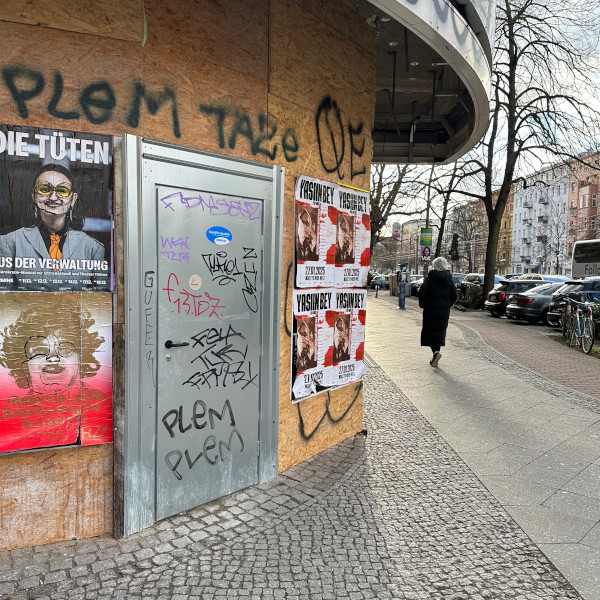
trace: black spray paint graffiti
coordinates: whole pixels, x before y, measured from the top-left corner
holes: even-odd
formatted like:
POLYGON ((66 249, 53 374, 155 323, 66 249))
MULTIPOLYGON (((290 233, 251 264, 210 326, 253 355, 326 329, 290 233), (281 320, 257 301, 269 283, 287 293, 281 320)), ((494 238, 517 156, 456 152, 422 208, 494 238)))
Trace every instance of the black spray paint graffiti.
MULTIPOLYGON (((239 136, 247 139, 253 155, 264 155, 272 161, 276 160, 279 148, 278 144, 274 144, 270 150, 263 145, 274 140, 278 131, 278 122, 273 118, 263 114, 258 115, 257 123, 258 127, 252 124, 250 116, 245 112, 231 109, 225 106, 204 104, 200 102, 199 109, 204 114, 215 117, 218 143, 221 149, 227 146, 231 149, 236 149, 237 141, 239 136), (226 127, 229 131, 226 137, 226 127)), ((299 146, 296 135, 292 128, 288 126, 278 138, 281 145, 283 156, 287 162, 297 161, 299 146)))
MULTIPOLYGON (((327 95, 320 103, 315 116, 315 124, 320 157, 322 166, 327 173, 336 173, 341 181, 345 175, 341 169, 346 152, 346 129, 343 122, 340 109, 336 101, 327 95)), ((366 173, 366 165, 361 162, 356 166, 355 157, 362 158, 365 147, 365 141, 363 137, 361 146, 356 145, 356 138, 362 135, 364 125, 361 123, 355 127, 349 122, 347 126, 350 155, 350 179, 366 173)))
POLYGON ((155 374, 155 362, 154 349, 156 341, 155 327, 153 321, 153 315, 152 302, 154 283, 154 271, 146 271, 144 279, 144 340, 146 364, 151 373, 153 386, 156 387, 155 374))
POLYGON ((238 262, 238 257, 230 257, 225 250, 214 253, 202 254, 202 258, 212 277, 212 281, 217 283, 221 286, 225 286, 243 280, 244 287, 241 289, 247 306, 254 313, 258 312, 257 282, 258 274, 255 261, 258 257, 255 249, 251 248, 243 247, 244 254, 240 261, 243 263, 243 271, 241 271, 238 262))
POLYGON ((258 388, 258 370, 252 375, 252 363, 248 358, 248 345, 245 341, 245 337, 230 325, 226 328, 207 328, 191 338, 194 342, 191 348, 196 348, 200 353, 190 362, 200 365, 199 370, 187 379, 182 385, 190 385, 199 388, 206 386, 210 389, 214 386, 224 388, 228 385, 240 385, 242 390, 246 389, 250 384, 258 388))
MULTIPOLYGON (((355 385, 355 394, 351 402, 338 417, 332 416, 330 408, 331 396, 329 391, 327 391, 327 398, 324 411, 312 431, 307 433, 304 422, 301 409, 302 401, 296 404, 299 422, 299 431, 300 435, 304 441, 309 441, 317 432, 323 422, 327 418, 329 422, 335 425, 342 421, 350 411, 356 402, 363 387, 362 381, 355 385)), ((293 271, 293 263, 290 263, 287 270, 285 298, 284 305, 284 328, 287 336, 291 338, 292 332, 287 320, 289 291, 291 287, 291 275, 293 271)))
POLYGON ((229 432, 228 441, 220 440, 213 433, 203 440, 202 449, 193 457, 188 449, 182 450, 172 450, 165 455, 165 462, 176 478, 182 480, 183 476, 178 469, 184 456, 188 467, 190 471, 202 457, 211 465, 215 465, 219 459, 224 463, 226 452, 230 454, 236 437, 240 447, 240 453, 244 451, 244 442, 241 434, 237 428, 233 411, 229 400, 225 401, 221 413, 214 409, 208 408, 205 402, 199 399, 194 404, 190 415, 185 418, 183 405, 168 411, 162 418, 162 422, 168 432, 170 437, 174 438, 179 434, 193 433, 202 430, 209 425, 211 431, 215 431, 216 421, 222 422, 227 412, 229 416, 229 425, 233 429, 229 432))
MULTIPOLYGON (((135 130, 141 125, 144 111, 153 116, 170 111, 169 118, 174 138, 181 138, 182 127, 180 120, 176 89, 167 85, 151 90, 140 80, 132 80, 128 98, 119 98, 111 84, 105 80, 94 81, 84 86, 77 97, 65 93, 64 77, 60 71, 55 71, 49 81, 40 70, 19 64, 5 66, 2 70, 2 82, 14 101, 19 116, 26 121, 29 117, 31 104, 39 111, 39 102, 44 102, 47 113, 52 117, 65 121, 74 121, 85 119, 91 124, 100 125, 113 120, 116 106, 126 106, 125 123, 135 130), (48 91, 46 98, 42 95, 48 91)), ((282 127, 276 119, 263 113, 253 116, 240 109, 215 104, 198 103, 198 111, 214 120, 216 140, 220 148, 236 149, 240 139, 246 140, 252 156, 265 156, 271 161, 277 160, 280 148, 284 160, 290 164, 299 158, 300 145, 296 133, 292 127, 282 127)), ((361 161, 356 165, 356 159, 363 156, 365 145, 364 138, 359 146, 356 140, 363 135, 363 122, 356 126, 351 123, 344 125, 340 109, 336 101, 327 95, 321 102, 316 111, 315 126, 322 166, 328 174, 336 172, 341 180, 346 175, 340 170, 349 145, 350 179, 366 173, 366 166, 361 161)))

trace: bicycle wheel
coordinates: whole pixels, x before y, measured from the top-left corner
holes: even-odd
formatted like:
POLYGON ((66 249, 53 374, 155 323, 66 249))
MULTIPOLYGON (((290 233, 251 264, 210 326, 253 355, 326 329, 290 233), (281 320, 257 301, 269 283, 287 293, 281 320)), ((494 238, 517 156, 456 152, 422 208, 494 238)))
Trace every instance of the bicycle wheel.
POLYGON ((562 335, 563 339, 570 339, 570 334, 572 326, 573 317, 572 313, 565 310, 562 314, 561 319, 562 335))
POLYGON ((578 344, 578 321, 577 317, 573 316, 572 317, 569 323, 568 337, 569 341, 569 347, 574 346, 578 344))
POLYGON ((592 350, 594 341, 594 334, 595 334, 593 321, 590 317, 586 316, 584 320, 581 341, 582 350, 587 354, 590 354, 592 350))

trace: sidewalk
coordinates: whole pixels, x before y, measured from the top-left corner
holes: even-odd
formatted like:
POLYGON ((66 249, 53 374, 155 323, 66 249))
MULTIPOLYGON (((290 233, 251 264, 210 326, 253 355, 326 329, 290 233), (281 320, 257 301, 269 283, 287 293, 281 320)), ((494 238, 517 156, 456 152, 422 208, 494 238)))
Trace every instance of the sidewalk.
POLYGON ((397 299, 382 294, 379 299, 370 299, 367 351, 467 464, 508 512, 587 600, 600 600, 600 361, 565 347, 532 331, 510 329, 513 323, 452 312, 446 347, 438 369, 429 368, 430 349, 418 348, 421 317, 416 301, 407 302, 407 311, 397 311, 397 299), (552 382, 491 348, 465 323, 480 330, 516 360, 543 371, 552 365, 552 382), (564 387, 557 381, 573 381, 573 371, 580 376, 577 383, 581 390, 592 392, 595 397, 564 387), (395 351, 390 353, 389 330, 394 329, 395 351), (388 331, 388 343, 381 341, 388 331))
MULTIPOLYGON (((565 431, 593 434, 592 411, 576 408, 482 356, 474 342, 466 338, 462 327, 450 326, 447 350, 437 371, 428 366, 428 350, 418 347, 419 312, 398 310, 386 300, 370 298, 368 307, 367 352, 377 364, 365 380, 365 425, 368 436, 358 435, 267 482, 166 520, 123 541, 107 537, 74 541, 0 553, 0 598, 57 600, 157 598, 167 600, 234 598, 309 600, 360 599, 543 600, 580 598, 572 583, 590 600, 597 600, 592 580, 566 571, 570 584, 516 523, 520 511, 550 510, 561 515, 562 507, 537 506, 555 496, 554 486, 560 484, 567 493, 585 498, 584 491, 595 492, 593 473, 581 478, 590 467, 565 463, 563 469, 535 462, 562 448, 565 431), (570 478, 536 485, 543 490, 532 497, 527 489, 528 481, 514 483, 512 475, 495 473, 508 455, 512 470, 535 466, 529 480, 537 473, 561 475, 568 467, 570 478), (481 471, 479 464, 489 468, 487 486, 496 487, 496 500, 472 471, 481 471), (514 431, 510 442, 494 440, 507 422, 514 431), (578 425, 561 423, 560 416, 579 418, 578 425), (544 404, 541 418, 529 409, 544 404), (549 441, 530 432, 544 430, 549 441), (545 441, 549 449, 530 448, 545 441)), ((590 515, 568 519, 569 544, 577 550, 585 533, 589 549, 600 553, 600 528, 590 515)), ((540 546, 550 555, 548 547, 566 545, 549 538, 540 546)), ((580 504, 592 513, 594 503, 580 504)))

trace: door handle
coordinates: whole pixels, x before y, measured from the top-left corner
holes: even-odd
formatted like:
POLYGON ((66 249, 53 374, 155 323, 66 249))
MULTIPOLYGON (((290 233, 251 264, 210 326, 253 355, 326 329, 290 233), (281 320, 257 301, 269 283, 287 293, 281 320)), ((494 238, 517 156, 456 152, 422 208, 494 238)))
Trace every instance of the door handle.
POLYGON ((178 343, 171 340, 167 340, 165 343, 165 347, 168 349, 176 347, 182 347, 187 346, 190 344, 187 342, 180 342, 178 343))

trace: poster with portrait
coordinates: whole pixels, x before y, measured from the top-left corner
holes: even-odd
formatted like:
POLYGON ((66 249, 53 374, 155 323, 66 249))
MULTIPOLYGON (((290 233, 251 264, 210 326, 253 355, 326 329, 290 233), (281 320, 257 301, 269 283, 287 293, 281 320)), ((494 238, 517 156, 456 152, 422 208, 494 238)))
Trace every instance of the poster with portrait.
POLYGON ((112 273, 112 165, 113 143, 111 136, 8 125, 0 125, 0 291, 109 291, 113 288, 112 273))
POLYGON ((333 261, 327 261, 328 253, 336 236, 337 212, 334 203, 337 186, 328 182, 299 175, 296 185, 295 220, 296 287, 303 288, 328 287, 333 286, 335 266, 333 261))
POLYGON ((112 442, 112 295, 108 293, 53 293, 7 292, 0 294, 0 452, 69 445, 91 445, 112 442))
POLYGON ((360 190, 300 175, 296 181, 295 196, 295 224, 296 288, 353 287, 365 287, 370 263, 370 202, 368 193, 360 190))
POLYGON ((298 290, 294 292, 293 307, 292 401, 295 403, 321 392, 358 381, 363 377, 367 369, 364 363, 364 349, 367 293, 363 290, 324 288, 326 289, 298 290))
POLYGON ((371 239, 370 216, 370 199, 368 193, 338 185, 336 197, 336 223, 335 256, 334 286, 339 288, 362 287, 366 285, 368 272, 370 267, 370 243, 371 239))

